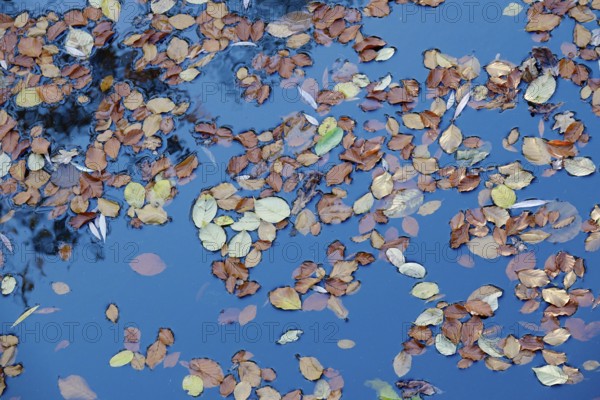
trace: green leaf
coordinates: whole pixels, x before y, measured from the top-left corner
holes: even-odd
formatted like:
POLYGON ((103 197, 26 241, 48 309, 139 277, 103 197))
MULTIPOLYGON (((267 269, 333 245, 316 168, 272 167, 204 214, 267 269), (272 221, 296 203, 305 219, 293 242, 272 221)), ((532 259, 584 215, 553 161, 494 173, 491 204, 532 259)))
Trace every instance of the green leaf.
POLYGON ((502 184, 497 186, 492 189, 491 194, 492 199, 495 205, 499 207, 507 209, 511 207, 516 201, 516 195, 514 191, 507 186, 502 184))
POLYGON ((342 141, 343 135, 343 131, 340 127, 336 127, 328 132, 320 138, 315 146, 315 153, 320 156, 327 153, 335 147, 342 141))
POLYGON ((109 364, 110 366, 115 368, 124 366, 128 364, 132 361, 134 357, 134 353, 132 351, 128 350, 124 350, 116 354, 110 359, 109 364))
POLYGON ((182 388, 186 391, 188 395, 195 397, 199 396, 203 392, 204 386, 203 379, 196 375, 188 375, 183 378, 182 384, 182 388))

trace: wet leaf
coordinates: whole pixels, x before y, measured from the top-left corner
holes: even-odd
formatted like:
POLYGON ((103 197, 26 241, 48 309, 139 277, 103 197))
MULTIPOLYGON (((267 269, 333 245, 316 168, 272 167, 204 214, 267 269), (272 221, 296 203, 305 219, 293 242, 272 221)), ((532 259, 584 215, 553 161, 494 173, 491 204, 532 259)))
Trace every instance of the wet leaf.
POLYGON ((518 3, 509 3, 504 9, 503 11, 503 15, 513 17, 519 14, 523 9, 522 5, 518 3))
POLYGON ((233 257, 240 258, 245 257, 250 251, 252 244, 252 240, 250 235, 246 231, 242 231, 232 237, 228 244, 228 253, 229 257, 233 257))
POLYGON ((192 212, 192 218, 197 228, 202 228, 210 223, 214 219, 216 215, 218 210, 218 206, 216 200, 212 195, 208 194, 202 194, 196 201, 193 207, 192 212))
POLYGON ((393 365, 394 371, 398 377, 402 377, 407 374, 410 370, 412 365, 412 356, 404 351, 402 351, 396 355, 393 361, 393 365))
POLYGON ((194 375, 188 375, 183 378, 182 384, 182 388, 186 391, 188 395, 195 397, 199 396, 203 392, 204 384, 202 378, 198 376, 194 375))
POLYGON ((87 32, 83 30, 71 28, 70 29, 65 42, 65 49, 68 53, 74 57, 81 58, 88 58, 91 54, 94 44, 94 40, 92 36, 87 32))
POLYGON ((41 305, 37 305, 30 308, 23 312, 11 326, 11 328, 13 328, 22 322, 38 309, 41 305))
POLYGON ((132 269, 136 272, 141 275, 148 276, 153 276, 158 274, 162 272, 166 269, 166 265, 162 259, 157 255, 153 253, 142 253, 135 257, 129 264, 132 269))
POLYGON ((413 287, 410 294, 420 299, 428 299, 435 295, 439 294, 439 288, 437 284, 432 282, 420 282, 413 287))
POLYGON ((274 307, 285 310, 297 310, 301 309, 301 302, 300 298, 298 294, 293 288, 289 287, 281 287, 269 292, 269 300, 274 307))
POLYGON ((300 371, 305 378, 311 381, 318 380, 322 376, 324 369, 320 362, 314 357, 300 357, 299 360, 300 371))
POLYGON ((492 199, 495 205, 499 207, 507 209, 511 207, 516 201, 516 195, 514 191, 510 188, 505 185, 498 185, 492 189, 491 194, 492 199))
POLYGON ((547 73, 537 78, 529 84, 524 96, 526 100, 533 103, 540 104, 547 102, 551 98, 554 93, 556 89, 556 80, 551 74, 547 73))
POLYGON ((443 311, 437 308, 428 308, 422 313, 418 316, 415 322, 415 325, 419 326, 438 325, 442 323, 443 319, 443 311))
POLYGON ((11 275, 7 275, 3 277, 3 278, 0 286, 2 295, 7 295, 11 294, 14 290, 17 284, 17 283, 16 279, 12 276, 11 275))
POLYGON ((304 333, 302 330, 296 329, 290 329, 281 335, 281 337, 275 342, 277 343, 281 345, 282 345, 294 342, 300 339, 300 336, 304 333))
POLYGON ((528 161, 535 165, 545 165, 551 163, 551 157, 549 153, 544 140, 540 138, 534 137, 525 137, 524 139, 522 151, 524 156, 526 157, 528 161))
POLYGON ((543 385, 548 386, 560 385, 566 383, 568 379, 568 375, 563 372, 559 367, 552 365, 547 365, 537 368, 532 368, 538 379, 543 385))
POLYGON ((316 144, 314 149, 316 155, 321 156, 329 152, 341 142, 343 137, 343 129, 337 127, 327 132, 319 138, 316 144))
POLYGON ((110 366, 115 368, 124 366, 128 364, 132 361, 134 357, 134 353, 132 351, 128 350, 123 350, 112 357, 109 362, 110 366))
POLYGON ((146 192, 144 187, 140 184, 136 182, 130 182, 125 188, 124 193, 125 199, 127 203, 131 206, 135 208, 141 208, 145 201, 146 192))
POLYGON ((202 242, 204 248, 210 251, 217 251, 222 248, 226 241, 226 235, 225 230, 221 227, 213 223, 209 223, 199 230, 199 237, 202 242))
POLYGON ((447 153, 454 153, 458 148, 462 142, 463 138, 461 130, 453 124, 442 133, 439 141, 441 148, 447 153))
POLYGON ((586 176, 590 175, 594 173, 596 169, 595 165, 591 159, 584 157, 575 157, 575 158, 564 159, 564 167, 567 172, 571 175, 576 176, 586 176))
POLYGON ((435 338, 435 346, 438 352, 443 355, 448 356, 455 354, 457 350, 457 345, 455 344, 442 334, 438 334, 435 338))
POLYGON ((398 267, 399 272, 409 277, 417 279, 421 279, 425 277, 426 273, 426 269, 420 264, 413 262, 408 262, 410 263, 405 263, 398 267))
POLYGON ((58 378, 58 385, 60 392, 62 396, 65 400, 97 400, 97 394, 91 390, 87 383, 85 379, 80 376, 76 375, 70 375, 65 378, 58 378))
POLYGON ((276 223, 280 222, 286 218, 290 216, 291 211, 289 206, 287 202, 283 199, 279 197, 269 197, 257 200, 256 200, 254 205, 256 214, 263 220, 272 223, 276 223))

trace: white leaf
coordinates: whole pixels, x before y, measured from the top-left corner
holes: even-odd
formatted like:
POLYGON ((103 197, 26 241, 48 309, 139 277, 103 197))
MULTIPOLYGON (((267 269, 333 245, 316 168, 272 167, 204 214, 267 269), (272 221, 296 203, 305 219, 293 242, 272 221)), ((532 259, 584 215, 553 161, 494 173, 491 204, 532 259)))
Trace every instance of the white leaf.
POLYGON ((416 279, 420 279, 425 277, 426 273, 426 269, 421 265, 413 262, 408 262, 410 263, 405 263, 398 267, 399 272, 405 275, 416 279))
POLYGON ((91 222, 87 224, 91 232, 98 240, 102 241, 102 237, 99 232, 97 228, 94 223, 91 222))
POLYGON ((82 58, 88 58, 92 51, 94 43, 94 39, 90 34, 85 31, 78 29, 70 28, 69 32, 66 39, 65 46, 65 50, 71 55, 75 57, 82 58))
POLYGON ((527 200, 513 204, 510 208, 511 209, 515 209, 532 207, 536 207, 541 206, 551 201, 547 200, 544 200, 532 199, 531 200, 527 200))
POLYGON ((255 200, 255 212, 262 220, 273 223, 277 223, 282 221, 290 215, 291 211, 289 206, 285 200, 279 197, 267 197, 259 200, 255 200))
POLYGON ((547 365, 537 368, 532 368, 538 379, 543 385, 550 386, 558 385, 566 383, 568 380, 568 375, 560 368, 556 366, 552 365, 547 365))
POLYGON ((313 97, 307 92, 302 89, 298 86, 298 90, 302 98, 305 101, 313 108, 316 109, 318 108, 318 105, 313 97))
POLYGON ((252 242, 249 234, 245 231, 241 231, 233 237, 230 241, 228 245, 228 253, 229 257, 237 258, 241 258, 246 256, 250 251, 252 242))
POLYGON ((213 223, 210 223, 200 229, 199 233, 199 237, 202 242, 203 247, 210 251, 217 251, 222 248, 226 241, 226 235, 225 230, 221 227, 213 223))
POLYGON ((471 92, 467 92, 469 93, 465 94, 457 106, 457 107, 454 114, 453 120, 455 120, 462 112, 468 103, 470 99, 471 95, 471 92))
POLYGON ((290 343, 297 341, 304 332, 302 330, 296 329, 292 329, 287 331, 283 334, 281 336, 276 342, 277 343, 281 345, 282 345, 290 343))
POLYGON ((215 217, 218 210, 218 206, 213 196, 209 194, 202 194, 195 203, 193 207, 192 214, 192 218, 196 227, 201 228, 207 225, 215 217))

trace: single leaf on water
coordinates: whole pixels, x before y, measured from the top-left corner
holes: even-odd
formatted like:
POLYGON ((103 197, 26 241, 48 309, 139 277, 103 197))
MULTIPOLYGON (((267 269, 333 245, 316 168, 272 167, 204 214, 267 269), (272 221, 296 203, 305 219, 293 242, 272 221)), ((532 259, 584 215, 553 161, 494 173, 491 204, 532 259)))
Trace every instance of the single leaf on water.
POLYGON ((580 177, 583 176, 587 176, 593 174, 596 170, 596 166, 593 161, 589 158, 585 157, 575 157, 573 158, 568 158, 564 160, 564 167, 567 172, 571 175, 580 177))
POLYGON ((439 140, 440 145, 443 150, 447 153, 454 153, 458 148, 462 142, 463 136, 461 131, 456 125, 452 124, 442 134, 439 140))
POLYGON ((393 367, 395 372, 398 377, 402 377, 407 374, 410 370, 412 365, 412 356, 404 351, 400 351, 395 357, 393 361, 393 367))
POLYGON ((298 293, 291 287, 282 287, 273 290, 269 294, 269 299, 272 305, 277 308, 285 310, 297 310, 301 309, 301 301, 298 293))
POLYGON ((299 360, 300 371, 305 378, 312 381, 318 380, 322 376, 324 369, 319 360, 314 357, 300 357, 299 360))
POLYGON ((442 323, 443 319, 443 310, 436 308, 428 308, 418 316, 415 322, 415 325, 419 326, 438 325, 442 323))
POLYGON ((39 304, 28 309, 19 316, 16 321, 12 324, 11 328, 13 328, 22 322, 38 309, 40 306, 39 304))
POLYGON ((547 386, 551 386, 563 384, 568 381, 568 376, 562 369, 557 366, 551 365, 547 365, 537 368, 532 368, 538 379, 543 385, 547 386))
POLYGON ((300 336, 304 333, 302 330, 296 329, 292 329, 283 333, 280 338, 276 341, 276 343, 282 345, 294 342, 300 339, 300 336))
POLYGON ((91 390, 87 383, 85 379, 80 376, 76 375, 70 375, 65 378, 58 378, 58 385, 60 392, 62 396, 65 400, 97 400, 97 394, 91 390))
POLYGON ((280 222, 289 216, 291 212, 289 205, 285 200, 279 197, 268 197, 262 199, 256 200, 254 205, 256 214, 263 220, 272 223, 276 223, 280 222))
POLYGON ((524 97, 527 101, 538 104, 542 104, 546 102, 551 98, 554 93, 556 89, 556 81, 554 77, 549 73, 545 73, 545 74, 537 78, 530 83, 527 89, 524 97))
POLYGON ((504 16, 508 16, 513 17, 519 14, 523 9, 522 5, 518 3, 510 3, 504 8, 503 13, 504 16))
POLYGON ((439 288, 437 284, 432 282, 420 282, 415 285, 412 289, 410 293, 414 296, 420 299, 424 300, 436 295, 439 294, 439 288))
POLYGON ((491 194, 492 199, 495 205, 502 208, 510 208, 516 201, 516 195, 514 191, 507 186, 502 184, 497 186, 492 189, 491 194))
POLYGON ((182 388, 186 391, 188 395, 195 397, 199 396, 203 392, 204 386, 203 380, 199 376, 193 375, 188 375, 183 378, 182 384, 182 388))
POLYGON ((109 365, 112 367, 116 368, 124 366, 128 364, 132 361, 134 357, 134 353, 132 351, 128 350, 124 350, 114 355, 109 361, 109 365))
POLYGON ((233 236, 228 244, 228 253, 229 257, 240 258, 244 257, 250 252, 252 241, 250 234, 245 231, 242 231, 237 234, 233 236))
POLYGON ((442 334, 438 334, 435 338, 435 346, 438 352, 443 355, 448 356, 455 354, 457 350, 457 345, 455 344, 442 334))
POLYGON ((225 230, 220 226, 213 223, 209 223, 209 224, 201 228, 199 232, 199 237, 202 242, 204 248, 210 251, 217 251, 221 249, 225 243, 227 238, 225 230))
POLYGON ((192 214, 192 218, 197 228, 202 228, 211 222, 216 215, 218 210, 218 206, 216 201, 212 195, 208 194, 202 194, 195 203, 193 207, 192 214))
POLYGON ((125 188, 124 193, 125 199, 127 203, 131 206, 135 208, 141 208, 145 201, 146 192, 144 187, 140 183, 134 182, 130 182, 125 188))
POLYGON ((166 265, 162 259, 156 254, 152 253, 142 253, 135 257, 129 264, 132 269, 136 272, 141 275, 148 276, 153 276, 158 274, 162 272, 166 269, 166 265))
POLYGON ((409 277, 417 279, 421 279, 425 277, 426 273, 426 269, 420 264, 413 262, 408 262, 410 263, 405 263, 398 267, 399 272, 409 277))
POLYGON ((327 153, 335 147, 342 141, 343 135, 343 130, 339 126, 329 131, 319 138, 316 144, 314 149, 316 155, 320 156, 327 153))

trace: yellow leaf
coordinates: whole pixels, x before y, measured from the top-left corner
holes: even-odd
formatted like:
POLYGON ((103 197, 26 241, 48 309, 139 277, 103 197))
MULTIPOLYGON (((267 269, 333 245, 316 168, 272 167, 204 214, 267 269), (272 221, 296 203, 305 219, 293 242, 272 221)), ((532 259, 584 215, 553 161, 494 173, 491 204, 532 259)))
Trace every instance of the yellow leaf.
POLYGON ((506 209, 511 207, 516 201, 516 195, 514 191, 505 185, 497 185, 491 192, 491 196, 494 203, 498 206, 506 209))
POLYGON ((297 310, 301 309, 301 301, 299 296, 297 292, 291 287, 282 287, 274 290, 269 293, 269 299, 272 305, 279 309, 288 310, 297 310))
POLYGON ((110 359, 109 364, 110 366, 115 368, 124 366, 128 364, 133 360, 134 354, 132 351, 128 350, 124 350, 116 354, 110 359))
POLYGON ((38 309, 40 305, 37 305, 30 308, 21 314, 17 320, 12 324, 11 328, 13 328, 19 324, 27 318, 38 309))
POLYGON ((188 375, 183 378, 182 384, 182 388, 186 391, 188 395, 195 397, 199 396, 203 392, 204 386, 203 379, 196 375, 188 375))

